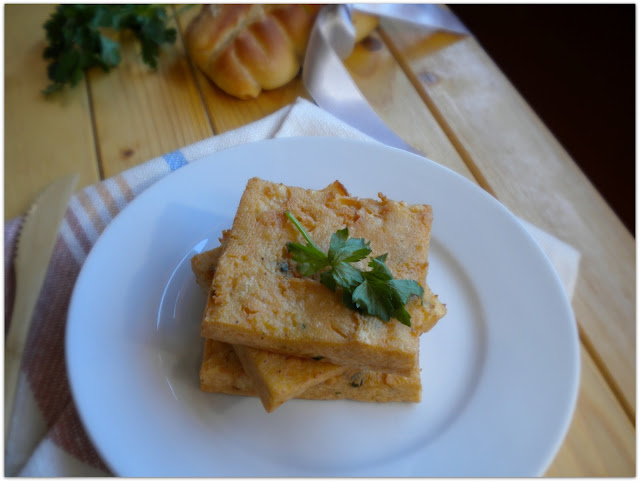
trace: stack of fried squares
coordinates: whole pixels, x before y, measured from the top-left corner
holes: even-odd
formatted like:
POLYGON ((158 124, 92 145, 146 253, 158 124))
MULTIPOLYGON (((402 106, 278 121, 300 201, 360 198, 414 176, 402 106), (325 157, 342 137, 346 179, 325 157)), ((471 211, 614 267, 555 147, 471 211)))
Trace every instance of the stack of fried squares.
MULTIPOLYGON (((201 326, 205 344, 199 384, 203 391, 260 397, 266 411, 271 412, 286 401, 294 398, 315 399, 348 399, 373 402, 419 402, 422 394, 419 363, 419 337, 433 327, 447 310, 426 284, 432 215, 430 206, 391 201, 379 193, 380 200, 353 198, 338 181, 319 191, 287 186, 254 178, 248 181, 231 229, 223 233, 219 248, 194 256, 192 266, 197 282, 207 292, 207 302, 201 326), (423 299, 413 296, 405 306, 411 317, 411 328, 393 319, 387 322, 346 307, 338 292, 333 292, 314 277, 301 277, 286 247, 288 242, 305 243, 300 233, 285 215, 286 210, 292 212, 322 250, 327 251, 332 233, 347 227, 350 237, 370 240, 371 258, 388 252, 386 264, 396 279, 416 280, 424 289, 423 299)), ((353 264, 361 269, 366 269, 368 258, 353 264)))

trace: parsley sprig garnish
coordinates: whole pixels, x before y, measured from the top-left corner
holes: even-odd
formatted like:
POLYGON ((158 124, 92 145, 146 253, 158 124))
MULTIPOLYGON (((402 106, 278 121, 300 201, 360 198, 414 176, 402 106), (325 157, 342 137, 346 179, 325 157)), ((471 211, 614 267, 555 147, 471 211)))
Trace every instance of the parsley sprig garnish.
POLYGON ((371 252, 370 243, 361 238, 349 238, 347 227, 332 234, 328 252, 324 253, 311 238, 305 229, 291 212, 286 211, 285 215, 296 227, 307 242, 306 246, 300 243, 290 242, 285 245, 297 263, 297 268, 301 275, 310 276, 320 273, 320 282, 333 291, 342 290, 342 302, 350 308, 378 318, 386 322, 393 318, 410 327, 410 315, 405 308, 405 305, 413 295, 422 298, 423 288, 414 280, 396 280, 386 265, 387 253, 370 259, 368 265, 371 270, 363 271, 351 264, 366 258, 371 252))
POLYGON ((100 67, 106 72, 117 66, 121 62, 120 45, 104 33, 110 32, 130 31, 139 43, 143 61, 151 67, 156 69, 159 49, 162 44, 175 42, 177 33, 175 28, 168 28, 168 18, 165 5, 88 4, 60 4, 44 25, 48 44, 42 56, 49 61, 48 76, 52 82, 43 92, 50 93, 61 89, 66 85, 75 86, 82 78, 85 71, 93 67, 100 67))

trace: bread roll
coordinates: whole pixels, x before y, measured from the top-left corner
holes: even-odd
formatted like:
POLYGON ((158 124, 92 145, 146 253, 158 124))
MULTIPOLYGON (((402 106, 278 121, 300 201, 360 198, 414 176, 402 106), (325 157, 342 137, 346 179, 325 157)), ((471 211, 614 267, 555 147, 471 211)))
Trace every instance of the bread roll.
MULTIPOLYGON (((200 12, 190 23, 186 33, 186 46, 193 60, 200 70, 221 89, 231 95, 243 99, 255 98, 264 89, 273 89, 284 85, 296 76, 302 64, 310 33, 321 5, 307 5, 215 4, 203 6, 200 12)), ((377 18, 353 11, 352 20, 356 29, 356 39, 361 40, 377 26, 377 18)))

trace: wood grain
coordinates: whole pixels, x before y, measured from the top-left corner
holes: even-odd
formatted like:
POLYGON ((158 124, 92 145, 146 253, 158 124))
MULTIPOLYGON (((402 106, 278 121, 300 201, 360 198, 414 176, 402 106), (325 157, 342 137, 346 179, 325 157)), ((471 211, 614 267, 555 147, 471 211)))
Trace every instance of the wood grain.
POLYGON ((25 213, 39 192, 50 183, 64 176, 77 172, 80 176, 78 188, 95 183, 99 179, 89 102, 84 82, 75 88, 46 97, 41 92, 49 83, 46 71, 47 62, 41 57, 46 44, 43 25, 54 9, 54 5, 5 5, 5 79, 4 170, 5 178, 4 217, 8 219, 25 213))
POLYGON ((546 474, 550 477, 576 476, 581 477, 635 477, 636 448, 635 431, 622 407, 618 404, 615 396, 600 373, 589 353, 583 348, 581 352, 582 369, 580 390, 576 411, 564 444, 546 474))
POLYGON ((394 57, 376 32, 356 45, 352 54, 343 62, 356 84, 364 96, 385 123, 407 142, 426 156, 470 179, 474 179, 471 172, 449 140, 430 110, 426 107, 420 96, 394 57))
POLYGON ((468 38, 429 55, 422 55, 421 46, 425 41, 418 31, 385 22, 384 31, 396 51, 411 54, 404 57, 407 68, 414 74, 415 84, 432 103, 435 115, 456 140, 472 172, 481 174, 484 183, 511 211, 577 248, 582 255, 579 279, 573 301, 574 310, 588 345, 597 351, 592 355, 602 366, 631 417, 635 411, 635 241, 592 185, 557 141, 473 38, 468 38))
MULTIPOLYGON (((582 348, 582 378, 577 411, 561 450, 548 472, 548 476, 596 476, 606 474, 633 475, 635 464, 635 430, 627 415, 587 350, 582 348)), ((420 92, 423 83, 439 82, 439 77, 428 70, 423 72, 422 79, 411 79, 419 92, 412 92, 412 87, 405 85, 398 89, 392 78, 403 78, 400 74, 390 72, 401 67, 391 62, 389 67, 382 67, 386 62, 370 58, 354 65, 355 61, 352 57, 346 63, 358 85, 388 124, 394 125, 404 113, 402 107, 412 114, 413 123, 404 124, 402 132, 406 136, 417 135, 426 131, 433 148, 447 161, 442 163, 466 175, 495 194, 493 187, 493 178, 475 164, 475 151, 459 137, 460 130, 457 122, 447 122, 449 113, 443 114, 436 103, 424 92, 420 92), (386 78, 378 76, 380 70, 386 73, 386 78), (434 119, 435 129, 431 122, 424 119, 434 119), (427 108, 429 114, 419 112, 427 108), (393 105, 385 111, 384 105, 393 105), (384 85, 386 89, 380 89, 378 85, 384 85), (365 78, 371 81, 370 88, 365 78), (424 102, 417 102, 421 97, 424 102)), ((418 58, 435 55, 438 51, 453 45, 460 38, 447 34, 438 34, 431 37, 423 34, 408 51, 418 58)), ((504 106, 505 111, 517 111, 523 107, 518 103, 504 106)), ((410 57, 401 59, 407 69, 410 57)), ((434 159, 438 162, 442 159, 434 154, 434 159)), ((491 59, 481 58, 481 61, 491 62, 491 59)), ((385 49, 378 47, 378 51, 385 49)))
MULTIPOLYGON (((179 35, 174 45, 162 47, 157 70, 151 69, 142 62, 138 46, 128 33, 117 36, 122 45, 122 62, 117 68, 108 73, 95 70, 90 72, 89 78, 98 140, 99 157, 104 177, 110 177, 140 163, 208 137, 213 133, 188 61, 179 35)), ((174 19, 169 26, 176 26, 174 19)))

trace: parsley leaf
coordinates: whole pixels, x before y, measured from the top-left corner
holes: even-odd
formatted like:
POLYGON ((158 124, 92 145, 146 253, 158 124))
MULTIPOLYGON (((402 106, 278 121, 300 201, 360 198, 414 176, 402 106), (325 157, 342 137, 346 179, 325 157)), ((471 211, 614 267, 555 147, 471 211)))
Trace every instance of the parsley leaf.
POLYGON ((371 251, 370 245, 361 238, 348 238, 348 229, 345 228, 332 234, 328 254, 328 258, 332 268, 331 275, 334 282, 322 282, 334 291, 336 285, 345 290, 350 291, 363 282, 362 272, 348 263, 352 262, 356 262, 367 257, 371 251))
POLYGON ((376 316, 385 321, 395 318, 405 325, 410 326, 410 316, 404 307, 412 295, 423 297, 423 288, 413 280, 395 280, 385 264, 387 253, 370 261, 369 265, 372 269, 363 273, 364 282, 357 287, 352 294, 352 300, 357 307, 372 315, 376 316))
POLYGON ((342 301, 347 307, 381 319, 386 322, 393 318, 410 327, 410 315, 404 307, 412 296, 423 297, 423 288, 415 280, 396 280, 386 265, 387 253, 369 260, 368 266, 372 269, 363 271, 350 264, 366 258, 371 252, 370 243, 361 238, 348 238, 348 228, 339 230, 331 236, 329 251, 326 255, 314 242, 305 229, 290 211, 284 213, 303 235, 308 244, 287 243, 287 248, 298 264, 297 269, 304 276, 310 276, 320 272, 320 282, 332 291, 342 289, 342 301))
POLYGON ((164 5, 155 5, 93 4, 89 5, 73 4, 59 5, 44 25, 48 43, 42 56, 50 61, 47 70, 51 83, 43 92, 47 94, 63 89, 67 85, 74 87, 82 78, 85 71, 93 67, 101 67, 106 73, 121 62, 120 45, 115 41, 102 34, 108 31, 131 31, 140 44, 143 62, 156 69, 159 49, 162 44, 175 42, 177 33, 174 28, 167 28, 167 14, 164 5))
POLYGON ((348 238, 348 229, 344 228, 332 234, 328 254, 324 253, 314 242, 304 228, 293 214, 288 211, 284 214, 292 221, 307 241, 307 246, 299 243, 287 243, 287 248, 293 255, 293 259, 298 262, 298 271, 304 276, 310 276, 329 266, 331 270, 321 273, 321 282, 334 292, 337 287, 350 291, 363 282, 362 272, 348 263, 362 260, 372 251, 368 244, 363 238, 348 238))
POLYGON ((329 266, 328 257, 323 252, 308 244, 304 245, 297 243, 288 243, 287 246, 288 250, 293 254, 293 258, 298 264, 298 271, 304 276, 309 276, 314 274, 324 267, 329 266))
POLYGON ((299 222, 288 210, 285 214, 289 218, 302 234, 307 241, 306 245, 290 242, 286 244, 288 251, 292 253, 294 261, 298 262, 297 270, 304 276, 309 276, 314 274, 324 268, 330 265, 329 257, 316 245, 302 225, 299 222))
POLYGON ((332 265, 331 275, 336 285, 344 290, 350 291, 354 289, 364 281, 361 270, 345 262, 337 262, 332 265))
POLYGON ((328 255, 331 260, 337 262, 356 262, 367 257, 371 253, 370 243, 366 242, 363 238, 348 238, 348 228, 345 228, 332 234, 328 255))

